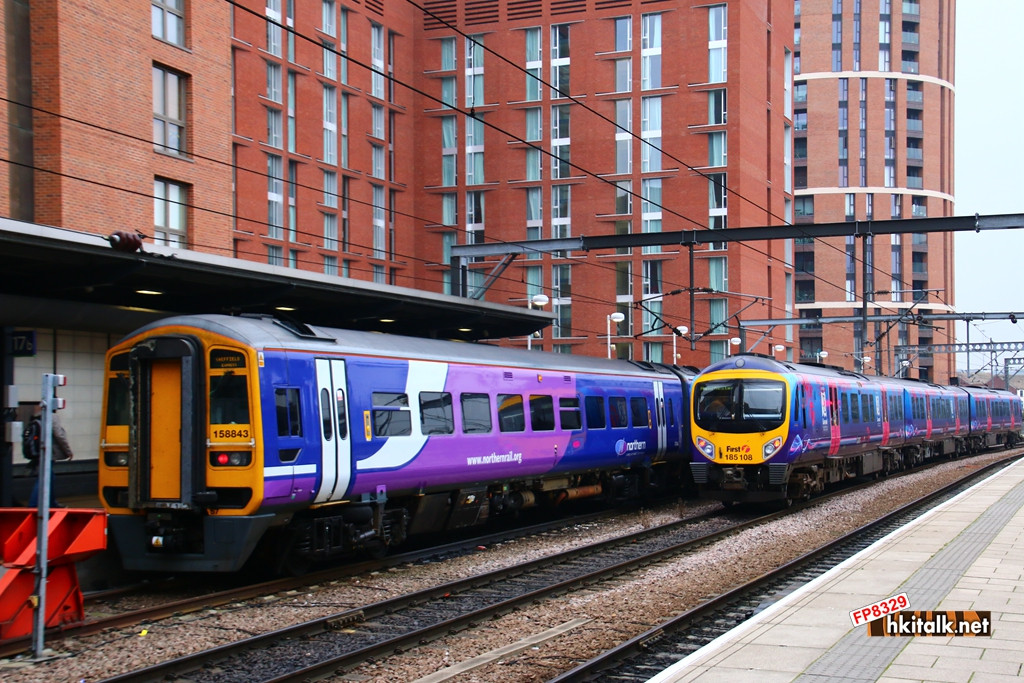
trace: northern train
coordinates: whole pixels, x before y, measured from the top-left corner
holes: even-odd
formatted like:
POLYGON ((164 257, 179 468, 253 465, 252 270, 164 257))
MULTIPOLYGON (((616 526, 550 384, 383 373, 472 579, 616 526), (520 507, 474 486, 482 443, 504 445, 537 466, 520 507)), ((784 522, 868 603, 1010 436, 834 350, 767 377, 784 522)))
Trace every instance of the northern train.
POLYGON ((692 384, 691 467, 694 481, 703 495, 728 503, 802 500, 843 479, 900 471, 937 456, 955 457, 998 445, 1013 446, 1022 441, 1022 400, 1014 392, 984 388, 939 385, 917 380, 871 376, 817 364, 794 364, 754 355, 740 355, 712 364, 695 377, 692 384))
POLYGON ((247 563, 275 563, 280 571, 293 571, 305 563, 360 551, 380 552, 414 534, 480 525, 491 517, 584 497, 618 500, 658 491, 675 491, 688 476, 687 410, 691 372, 677 367, 307 326, 269 317, 193 315, 168 318, 145 326, 115 345, 107 354, 99 486, 114 541, 126 570, 232 572, 247 563))

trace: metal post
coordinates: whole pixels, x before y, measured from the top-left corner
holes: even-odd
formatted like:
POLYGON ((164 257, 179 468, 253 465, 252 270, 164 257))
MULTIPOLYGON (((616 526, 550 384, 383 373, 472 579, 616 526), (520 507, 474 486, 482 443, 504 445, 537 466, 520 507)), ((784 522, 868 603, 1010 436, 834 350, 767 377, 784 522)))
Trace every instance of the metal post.
POLYGON ((35 660, 42 659, 45 642, 46 612, 46 589, 48 569, 48 533, 51 489, 50 472, 52 465, 52 440, 53 412, 56 408, 55 388, 58 384, 58 375, 46 373, 43 377, 41 388, 41 431, 42 448, 39 459, 37 491, 37 524, 36 593, 37 599, 33 635, 33 648, 35 660))

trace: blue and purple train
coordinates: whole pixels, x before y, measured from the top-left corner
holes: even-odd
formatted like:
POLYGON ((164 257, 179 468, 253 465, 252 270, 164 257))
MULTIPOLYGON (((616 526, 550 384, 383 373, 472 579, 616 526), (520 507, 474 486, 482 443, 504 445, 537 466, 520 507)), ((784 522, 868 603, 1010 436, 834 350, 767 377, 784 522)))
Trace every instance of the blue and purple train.
POLYGON ((753 355, 741 355, 710 365, 693 380, 691 437, 694 449, 691 465, 694 481, 705 495, 726 502, 791 501, 808 497, 841 480, 902 470, 937 456, 954 457, 998 445, 1012 446, 1022 441, 1022 400, 1013 392, 974 387, 944 386, 915 380, 870 376, 818 364, 793 364, 753 355))
POLYGON ((139 329, 109 351, 101 444, 100 497, 109 514, 109 527, 125 567, 132 570, 229 572, 239 570, 248 559, 291 565, 363 551, 380 552, 413 534, 476 526, 495 516, 583 497, 619 500, 655 491, 675 491, 689 475, 686 439, 690 376, 681 368, 290 324, 268 317, 198 315, 169 318, 139 329))

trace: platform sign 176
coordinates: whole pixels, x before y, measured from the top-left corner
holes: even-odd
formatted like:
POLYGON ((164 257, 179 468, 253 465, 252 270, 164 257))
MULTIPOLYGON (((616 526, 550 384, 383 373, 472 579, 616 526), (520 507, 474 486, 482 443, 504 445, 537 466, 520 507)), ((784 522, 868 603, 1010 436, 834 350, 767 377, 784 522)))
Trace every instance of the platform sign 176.
POLYGON ((36 339, 35 331, 13 331, 10 336, 10 355, 17 357, 28 357, 36 355, 36 339))

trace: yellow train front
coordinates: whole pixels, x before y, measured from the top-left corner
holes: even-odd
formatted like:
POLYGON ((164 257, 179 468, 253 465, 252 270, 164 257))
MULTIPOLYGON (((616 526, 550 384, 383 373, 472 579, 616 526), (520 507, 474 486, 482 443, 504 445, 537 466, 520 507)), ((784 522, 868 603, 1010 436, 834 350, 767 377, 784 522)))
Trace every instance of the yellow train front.
POLYGON ((712 365, 700 374, 693 383, 691 402, 691 439, 694 450, 691 468, 695 482, 705 496, 728 502, 752 502, 787 499, 791 459, 783 455, 783 448, 789 446, 791 397, 790 383, 777 367, 768 367, 773 361, 752 356, 743 356, 712 365))

